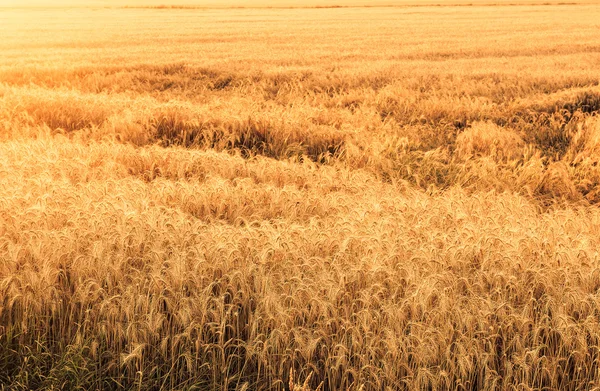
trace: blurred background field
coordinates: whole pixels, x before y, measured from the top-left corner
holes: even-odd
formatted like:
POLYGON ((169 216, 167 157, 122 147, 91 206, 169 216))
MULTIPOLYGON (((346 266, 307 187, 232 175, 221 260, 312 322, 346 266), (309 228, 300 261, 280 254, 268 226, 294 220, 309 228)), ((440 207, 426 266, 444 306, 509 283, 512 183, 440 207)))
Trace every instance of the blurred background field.
POLYGON ((357 7, 363 8, 380 7, 389 7, 422 6, 433 5, 438 6, 469 5, 504 5, 508 6, 521 5, 567 5, 598 4, 593 0, 552 1, 546 0, 531 0, 518 2, 509 0, 373 0, 369 1, 359 0, 224 0, 220 1, 212 0, 88 0, 84 2, 73 0, 3 0, 0 7, 13 8, 29 8, 33 7, 54 8, 63 8, 67 7, 84 8, 107 7, 111 8, 130 7, 162 7, 169 8, 173 7, 214 8, 292 8, 357 7))

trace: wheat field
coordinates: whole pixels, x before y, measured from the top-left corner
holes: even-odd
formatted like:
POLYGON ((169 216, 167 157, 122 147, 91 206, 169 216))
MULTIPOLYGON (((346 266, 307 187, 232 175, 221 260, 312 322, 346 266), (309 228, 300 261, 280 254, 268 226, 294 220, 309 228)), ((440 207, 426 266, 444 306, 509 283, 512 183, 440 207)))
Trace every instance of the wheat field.
POLYGON ((221 3, 132 1, 128 4, 99 0, 86 5, 7 1, 0 13, 0 390, 600 390, 600 5, 593 3, 426 3, 391 1, 358 8, 359 2, 291 2, 221 3))

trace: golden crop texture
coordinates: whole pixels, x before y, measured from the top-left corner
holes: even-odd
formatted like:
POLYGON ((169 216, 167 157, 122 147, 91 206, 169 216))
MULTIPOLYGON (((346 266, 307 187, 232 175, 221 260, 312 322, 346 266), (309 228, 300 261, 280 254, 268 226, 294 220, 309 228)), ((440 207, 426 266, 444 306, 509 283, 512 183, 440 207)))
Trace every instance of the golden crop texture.
POLYGON ((58 389, 113 390, 600 390, 600 7, 595 4, 520 4, 313 8, 239 8, 173 7, 115 7, 98 1, 87 7, 20 8, 16 1, 0 10, 0 390, 58 389))

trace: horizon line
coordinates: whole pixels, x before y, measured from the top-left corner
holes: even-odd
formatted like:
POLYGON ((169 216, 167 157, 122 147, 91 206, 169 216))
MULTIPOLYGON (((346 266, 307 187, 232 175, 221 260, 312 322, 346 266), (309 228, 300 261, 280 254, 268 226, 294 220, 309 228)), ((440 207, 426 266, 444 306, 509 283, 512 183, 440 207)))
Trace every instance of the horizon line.
POLYGON ((160 10, 209 10, 214 9, 218 10, 237 9, 317 9, 340 9, 363 8, 414 8, 437 7, 505 7, 528 6, 563 6, 592 5, 600 3, 598 0, 592 1, 585 0, 581 1, 571 1, 515 2, 506 3, 498 2, 465 2, 441 3, 437 2, 427 3, 387 4, 371 5, 367 4, 361 5, 357 4, 351 5, 300 5, 278 6, 260 5, 246 6, 242 5, 238 6, 198 5, 116 5, 112 6, 108 5, 36 5, 4 6, 0 5, 0 9, 58 9, 62 8, 95 9, 137 9, 160 10))

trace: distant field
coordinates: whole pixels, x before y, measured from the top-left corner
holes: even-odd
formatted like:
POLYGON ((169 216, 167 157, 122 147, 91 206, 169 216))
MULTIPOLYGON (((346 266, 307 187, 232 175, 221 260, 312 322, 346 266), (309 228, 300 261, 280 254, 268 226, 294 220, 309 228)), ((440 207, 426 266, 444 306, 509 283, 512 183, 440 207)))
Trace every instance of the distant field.
POLYGON ((0 8, 29 8, 33 7, 56 8, 75 7, 79 8, 102 7, 112 7, 116 8, 125 7, 176 7, 219 8, 294 8, 349 7, 395 7, 440 5, 444 6, 463 5, 501 5, 505 6, 526 5, 581 5, 585 4, 592 5, 598 4, 597 0, 523 0, 519 1, 505 0, 371 0, 367 1, 363 0, 223 0, 219 1, 215 0, 86 0, 85 2, 74 0, 3 0, 0 4, 0 8))
MULTIPOLYGON (((450 6, 276 9, 259 8, 276 2, 253 2, 253 9, 212 9, 118 8, 124 6, 218 4, 191 2, 94 2, 87 8, 64 3, 4 2, 0 17, 0 389, 292 390, 596 390, 600 388, 600 48, 600 8, 597 4, 450 6)), ((341 4, 316 0, 303 6, 341 4)))

